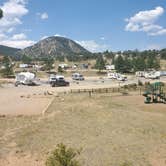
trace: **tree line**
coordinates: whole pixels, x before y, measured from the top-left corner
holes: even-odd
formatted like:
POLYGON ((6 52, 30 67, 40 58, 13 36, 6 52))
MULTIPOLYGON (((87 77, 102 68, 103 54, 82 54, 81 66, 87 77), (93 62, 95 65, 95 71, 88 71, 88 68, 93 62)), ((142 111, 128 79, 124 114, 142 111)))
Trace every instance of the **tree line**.
MULTIPOLYGON (((152 69, 158 70, 160 67, 160 58, 153 54, 146 56, 127 56, 123 54, 119 54, 113 55, 112 53, 111 58, 111 64, 116 66, 115 67, 116 71, 122 73, 132 73, 138 71, 142 71, 152 69)), ((107 63, 108 57, 106 58, 107 57, 103 54, 104 55, 98 55, 97 59, 96 60, 95 68, 99 70, 99 71, 103 70, 108 63, 108 61, 107 63)))

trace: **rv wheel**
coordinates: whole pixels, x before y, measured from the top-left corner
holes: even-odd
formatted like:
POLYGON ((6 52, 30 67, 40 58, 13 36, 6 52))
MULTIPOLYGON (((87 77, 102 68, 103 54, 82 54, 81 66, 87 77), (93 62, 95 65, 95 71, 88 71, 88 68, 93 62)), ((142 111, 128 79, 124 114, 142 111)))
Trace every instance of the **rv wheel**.
POLYGON ((17 82, 15 82, 15 87, 18 87, 19 83, 17 82))

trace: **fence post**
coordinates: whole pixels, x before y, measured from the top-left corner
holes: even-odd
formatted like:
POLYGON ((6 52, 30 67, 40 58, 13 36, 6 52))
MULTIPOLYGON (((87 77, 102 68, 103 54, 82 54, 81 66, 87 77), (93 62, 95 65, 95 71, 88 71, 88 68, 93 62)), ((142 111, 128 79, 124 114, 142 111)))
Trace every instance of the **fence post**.
POLYGON ((90 90, 89 92, 89 97, 91 97, 92 96, 92 92, 90 90))

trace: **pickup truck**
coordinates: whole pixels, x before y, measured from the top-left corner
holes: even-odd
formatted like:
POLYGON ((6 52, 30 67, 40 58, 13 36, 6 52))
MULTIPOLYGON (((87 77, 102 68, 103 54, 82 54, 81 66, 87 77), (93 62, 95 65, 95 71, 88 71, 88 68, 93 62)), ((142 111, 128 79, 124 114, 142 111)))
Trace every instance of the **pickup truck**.
POLYGON ((52 76, 54 75, 50 76, 49 81, 49 82, 52 87, 64 86, 68 86, 71 84, 69 82, 64 79, 64 76, 58 75, 56 75, 52 76))

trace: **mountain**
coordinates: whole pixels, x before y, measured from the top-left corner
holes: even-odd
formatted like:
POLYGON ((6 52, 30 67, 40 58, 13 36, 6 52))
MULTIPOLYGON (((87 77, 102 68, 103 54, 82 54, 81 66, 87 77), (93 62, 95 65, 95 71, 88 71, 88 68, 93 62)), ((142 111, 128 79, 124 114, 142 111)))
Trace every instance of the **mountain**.
POLYGON ((0 46, 0 55, 5 56, 9 56, 13 57, 17 56, 18 51, 20 51, 20 49, 9 47, 1 45, 0 46))
POLYGON ((49 56, 53 57, 60 56, 80 55, 89 54, 90 52, 72 40, 63 37, 51 36, 53 37, 49 37, 40 41, 34 45, 26 48, 20 51, 19 52, 23 55, 31 56, 32 57, 39 58, 49 56))

